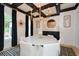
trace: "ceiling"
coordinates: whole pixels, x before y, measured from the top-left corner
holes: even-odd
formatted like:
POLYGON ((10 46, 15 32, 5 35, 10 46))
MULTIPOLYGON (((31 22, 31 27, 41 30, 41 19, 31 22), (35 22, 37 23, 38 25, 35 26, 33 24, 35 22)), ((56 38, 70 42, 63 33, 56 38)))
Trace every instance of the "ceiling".
POLYGON ((53 16, 58 15, 61 13, 59 12, 64 12, 76 9, 78 5, 78 3, 5 3, 3 4, 13 8, 17 9, 17 10, 30 16, 37 17, 39 17, 41 15, 43 17, 49 17, 53 16))

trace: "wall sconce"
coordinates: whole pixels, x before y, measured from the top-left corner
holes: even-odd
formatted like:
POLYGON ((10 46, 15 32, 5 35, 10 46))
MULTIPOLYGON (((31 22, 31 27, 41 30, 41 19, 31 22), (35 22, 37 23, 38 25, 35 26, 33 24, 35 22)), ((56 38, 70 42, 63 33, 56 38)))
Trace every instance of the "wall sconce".
POLYGON ((21 19, 19 22, 20 27, 21 26, 23 25, 23 21, 21 19))

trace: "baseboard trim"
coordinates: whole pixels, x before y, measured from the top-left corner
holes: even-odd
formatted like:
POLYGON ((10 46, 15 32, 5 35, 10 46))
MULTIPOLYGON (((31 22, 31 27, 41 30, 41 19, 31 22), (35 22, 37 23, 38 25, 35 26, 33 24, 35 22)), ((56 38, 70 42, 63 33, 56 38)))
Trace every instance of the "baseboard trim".
POLYGON ((75 47, 73 45, 65 44, 60 44, 60 46, 69 47, 75 47))

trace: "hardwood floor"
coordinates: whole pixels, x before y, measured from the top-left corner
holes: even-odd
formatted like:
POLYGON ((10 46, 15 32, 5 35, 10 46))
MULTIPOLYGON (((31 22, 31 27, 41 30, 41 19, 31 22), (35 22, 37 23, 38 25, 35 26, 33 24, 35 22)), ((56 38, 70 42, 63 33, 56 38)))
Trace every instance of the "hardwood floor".
POLYGON ((76 55, 79 56, 79 48, 73 47, 73 49, 76 55))
POLYGON ((61 51, 60 56, 76 56, 76 55, 74 51, 71 47, 67 47, 61 46, 61 51))

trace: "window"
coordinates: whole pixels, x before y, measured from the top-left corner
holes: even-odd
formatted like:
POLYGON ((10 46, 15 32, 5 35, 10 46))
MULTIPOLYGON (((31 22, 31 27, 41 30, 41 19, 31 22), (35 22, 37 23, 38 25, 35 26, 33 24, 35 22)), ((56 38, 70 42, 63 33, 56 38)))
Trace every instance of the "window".
POLYGON ((11 15, 8 15, 6 12, 4 16, 5 17, 4 24, 4 39, 11 39, 12 27, 12 22, 11 15))

